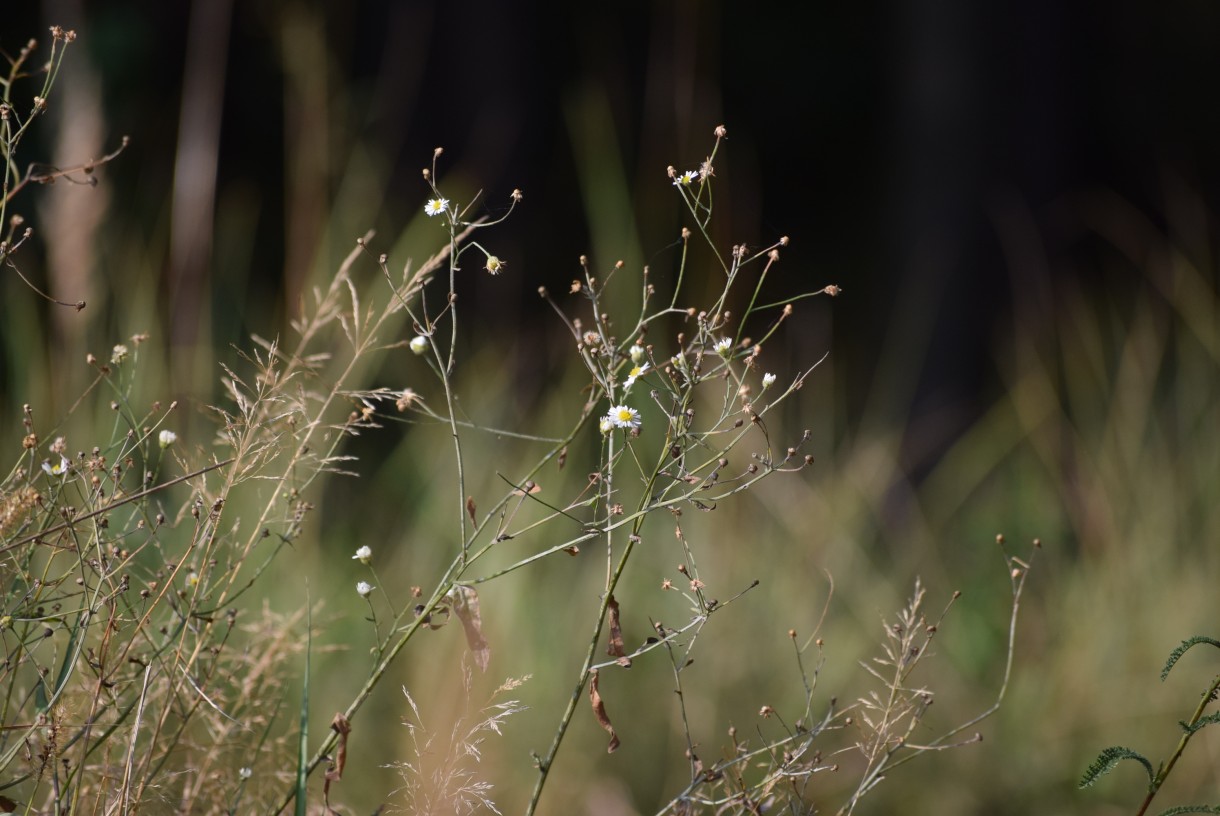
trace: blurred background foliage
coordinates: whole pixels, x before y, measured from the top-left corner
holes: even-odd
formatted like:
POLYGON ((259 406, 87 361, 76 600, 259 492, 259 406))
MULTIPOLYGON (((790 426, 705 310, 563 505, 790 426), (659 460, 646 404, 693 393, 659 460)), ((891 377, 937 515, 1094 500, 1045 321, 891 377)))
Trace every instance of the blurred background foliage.
MULTIPOLYGON (((1216 4, 891 2, 820 4, 678 2, 603 4, 264 1, 163 3, 33 0, 5 8, 0 44, 9 54, 54 23, 78 30, 50 111, 23 146, 22 162, 64 165, 106 153, 127 133, 133 144, 89 189, 62 183, 26 191, 13 205, 37 231, 21 255, 23 271, 59 299, 89 301, 83 313, 48 307, 7 271, 0 283, 0 418, 12 453, 25 402, 49 425, 61 422, 93 376, 83 361, 142 331, 140 386, 145 399, 180 400, 183 437, 206 447, 221 362, 233 363, 251 335, 283 336, 309 287, 323 283, 366 228, 394 267, 432 255, 444 234, 420 215, 428 193, 419 173, 442 144, 441 189, 493 217, 519 186, 525 206, 485 244, 509 263, 506 275, 466 277, 460 394, 468 411, 490 425, 560 435, 582 400, 574 358, 535 289, 565 290, 585 252, 597 268, 650 266, 660 281, 675 270, 681 214, 664 169, 698 167, 720 122, 730 133, 716 172, 719 245, 793 237, 770 285, 777 296, 839 283, 842 297, 804 301, 766 361, 778 373, 830 352, 773 435, 794 439, 808 426, 817 465, 799 476, 775 479, 687 530, 723 597, 759 576, 765 585, 713 624, 689 700, 704 753, 718 754, 730 722, 749 731, 761 705, 797 705, 801 691, 786 630, 809 634, 823 615, 827 662, 819 694, 854 697, 881 622, 922 575, 934 609, 956 588, 965 592, 937 643, 935 720, 952 725, 987 706, 1002 670, 1008 585, 993 537, 1045 542, 1023 609, 1011 695, 978 746, 924 757, 865 801, 864 812, 1123 813, 1141 787, 1134 773, 1080 794, 1074 783, 1098 749, 1115 742, 1167 753, 1200 685, 1182 671, 1163 686, 1156 677, 1167 651, 1189 634, 1216 634, 1220 547, 1220 342, 1215 251, 1220 112, 1208 99, 1218 68, 1216 4)), ((450 452, 427 427, 394 425, 352 441, 360 477, 326 482, 310 538, 298 544, 271 605, 288 609, 324 597, 316 645, 344 648, 315 658, 317 721, 326 723, 365 677, 367 637, 352 551, 372 545, 381 581, 400 600, 451 556, 450 452)), ((543 749, 573 677, 600 579, 594 561, 576 558, 486 588, 482 603, 493 652, 489 689, 505 676, 536 675, 518 694, 532 707, 485 753, 501 804, 513 809, 534 780, 528 751, 543 749)), ((613 814, 652 811, 683 785, 684 759, 667 666, 658 658, 602 680, 625 747, 610 757, 592 717, 580 718, 543 810, 613 814)), ((396 784, 383 764, 403 758, 402 697, 387 687, 357 721, 343 803, 370 813, 396 784)), ((461 638, 451 626, 410 647, 395 678, 442 724, 460 704, 461 638)), ((686 612, 658 587, 677 561, 666 542, 636 564, 627 624, 686 612)), ((505 471, 536 453, 527 443, 471 436, 472 494, 500 490, 505 471)), ((1176 775, 1175 801, 1217 800, 1214 739, 1176 775)), ((426 368, 394 357, 376 380, 425 390, 426 368)), ((76 410, 64 426, 73 449, 94 431, 91 411, 76 410)), ((566 478, 588 472, 594 450, 573 451, 566 478)), ((818 795, 833 803, 846 783, 823 777, 818 795)))

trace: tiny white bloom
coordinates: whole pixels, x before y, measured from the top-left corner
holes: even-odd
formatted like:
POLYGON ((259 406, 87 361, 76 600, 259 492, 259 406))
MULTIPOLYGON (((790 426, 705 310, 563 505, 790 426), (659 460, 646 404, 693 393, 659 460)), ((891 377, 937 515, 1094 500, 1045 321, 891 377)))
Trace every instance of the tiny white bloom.
POLYGON ((188 575, 187 580, 187 586, 194 587, 198 585, 200 580, 198 573, 192 570, 188 575))
POLYGON ((612 406, 607 417, 615 427, 622 428, 637 428, 642 424, 638 410, 624 405, 612 406))
POLYGON ((633 363, 638 365, 644 360, 646 353, 645 348, 637 343, 632 345, 629 350, 629 355, 633 363))
POLYGON ((488 255, 484 269, 490 274, 494 276, 500 273, 506 265, 506 263, 494 255, 488 255))
POLYGON ((411 340, 409 344, 411 351, 417 355, 422 355, 427 352, 429 345, 428 337, 418 335, 411 340))
POLYGON ((358 560, 363 564, 367 565, 370 563, 372 556, 372 551, 370 547, 366 545, 359 548, 354 556, 352 556, 353 560, 358 560))
POLYGON ((762 383, 763 389, 767 389, 776 382, 777 377, 772 373, 765 373, 762 379, 762 383))
POLYGON ((714 346, 715 351, 722 356, 728 356, 733 344, 729 338, 725 338, 718 341, 714 346))
POLYGON ((361 597, 367 597, 375 588, 375 587, 364 581, 357 582, 356 590, 361 597))
POLYGON ((674 186, 685 185, 689 185, 694 182, 699 180, 700 176, 700 172, 697 170, 689 170, 676 177, 673 182, 674 186))
POLYGON ((449 204, 449 200, 442 198, 436 198, 428 201, 424 208, 427 215, 431 217, 441 214, 447 211, 449 204))
POLYGON ((68 472, 70 465, 69 460, 61 455, 59 462, 54 464, 48 461, 42 462, 42 468, 47 475, 54 476, 63 476, 68 472))
POLYGON ((249 767, 242 767, 239 771, 240 777, 244 780, 249 780, 253 775, 253 770, 249 767))
POLYGON ((630 389, 637 379, 644 374, 650 369, 650 365, 647 363, 634 366, 631 370, 624 384, 624 389, 630 389))
POLYGON ((128 347, 122 344, 118 344, 112 349, 111 363, 117 365, 125 361, 129 353, 128 347))
POLYGON ((686 362, 684 356, 680 354, 672 356, 671 362, 678 370, 685 370, 686 366, 686 362))
POLYGON ((613 420, 609 415, 600 419, 599 426, 599 430, 603 435, 608 434, 614 429, 615 425, 613 420))
POLYGON ((166 429, 167 430, 161 430, 158 436, 159 445, 163 449, 168 447, 174 443, 177 439, 177 435, 174 431, 166 429))

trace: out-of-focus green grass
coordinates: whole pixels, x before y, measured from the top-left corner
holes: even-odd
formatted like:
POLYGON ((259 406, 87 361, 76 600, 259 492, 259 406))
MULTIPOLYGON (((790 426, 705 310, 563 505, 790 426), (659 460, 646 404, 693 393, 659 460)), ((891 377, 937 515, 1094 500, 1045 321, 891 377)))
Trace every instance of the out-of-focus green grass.
MULTIPOLYGON (((990 704, 1003 667, 1008 584, 993 536, 1045 542, 1023 603, 1012 686, 1001 713, 981 726, 982 744, 921 757, 864 801, 863 812, 1014 813, 1120 812, 1140 795, 1138 777, 1122 772, 1083 794, 1074 785, 1094 753, 1110 744, 1132 745, 1155 757, 1166 754, 1211 667, 1193 654, 1164 685, 1156 678, 1167 652, 1189 634, 1218 635, 1215 593, 1220 532, 1220 331, 1215 271, 1210 260, 1110 200, 1084 209, 1103 243, 1123 250, 1082 260, 1121 267, 1115 278, 1140 281, 1126 292, 1074 291, 1037 263, 1013 269, 1017 292, 1011 326, 996 335, 994 351, 1008 389, 918 482, 900 465, 904 423, 859 427, 844 419, 833 363, 813 374, 798 406, 770 430, 778 445, 813 426, 818 464, 803 474, 779 477, 708 514, 687 514, 683 521, 712 597, 728 598, 757 577, 763 584, 709 623, 685 692, 695 738, 705 759, 720 756, 731 724, 742 734, 775 726, 757 717, 762 704, 795 711, 802 695, 788 629, 803 642, 820 622, 827 660, 816 698, 848 701, 868 689, 856 662, 874 653, 882 618, 902 603, 916 574, 929 586, 932 609, 963 591, 936 642, 937 657, 921 680, 938 692, 926 735, 970 717, 990 704)), ((347 702, 369 672, 371 635, 354 583, 368 576, 350 557, 361 544, 373 547, 380 586, 401 606, 417 584, 427 591, 457 547, 451 449, 443 426, 389 424, 352 441, 360 478, 336 477, 315 488, 313 534, 276 566, 266 600, 282 610, 319 600, 311 694, 318 731, 347 702)), ((605 568, 596 543, 575 557, 558 556, 479 590, 493 663, 476 685, 476 701, 506 677, 534 676, 517 694, 532 707, 484 747, 484 768, 502 808, 517 809, 535 780, 528 752, 543 753, 576 675, 605 568)), ((7 450, 15 450, 20 404, 63 417, 72 400, 52 399, 64 369, 140 330, 154 336, 141 350, 140 393, 164 400, 178 353, 198 354, 213 377, 236 356, 229 347, 169 351, 154 293, 164 237, 129 233, 107 239, 107 312, 91 319, 86 348, 44 348, 48 332, 30 294, 9 278, 4 283, 7 450)), ((605 736, 583 704, 544 797, 543 813, 650 811, 686 784, 683 744, 668 663, 656 651, 629 671, 606 671, 601 689, 624 746, 607 756, 605 736)), ((487 426, 559 437, 580 409, 584 381, 560 324, 542 332, 509 309, 465 328, 457 382, 466 414, 487 426)), ((428 724, 443 732, 459 707, 464 643, 455 622, 414 642, 354 724, 347 774, 332 796, 355 812, 372 811, 399 784, 385 763, 409 759, 400 683, 412 691, 428 724)), ((659 589, 681 559, 669 523, 654 519, 620 596, 629 644, 649 634, 649 620, 683 623, 689 613, 680 596, 659 589)), ((465 436, 470 496, 489 502, 543 447, 474 430, 465 436)), ((351 213, 363 188, 383 197, 375 161, 353 161, 322 246, 349 246, 348 227, 376 213, 351 213)), ((1214 739, 1193 748, 1164 795, 1165 805, 1214 797, 1214 739)), ((539 478, 543 498, 558 501, 577 492, 595 461, 593 434, 572 448, 563 472, 551 465, 539 478)), ((216 246, 224 286, 258 271, 240 267, 254 240, 245 218, 220 218, 216 246)), ((439 394, 422 361, 398 356, 370 376, 378 384, 414 388, 439 407, 439 394)), ((441 233, 421 218, 392 242, 391 267, 433 253, 441 233)), ((216 394, 212 380, 187 384, 182 412, 192 443, 206 445, 203 405, 216 394)), ((821 775, 811 790, 826 810, 843 795, 857 764, 847 751, 837 775, 821 775)), ((106 396, 98 392, 68 420, 71 441, 106 423, 106 396)), ((538 539, 504 542, 503 564, 565 532, 560 524, 538 539)), ((512 268, 478 284, 508 292, 537 284, 512 268)), ((586 143, 583 155, 603 173, 611 167, 586 143)), ((369 262, 360 273, 375 291, 377 274, 369 262)), ((824 348, 799 348, 800 360, 819 358, 824 348)), ((776 342, 775 373, 789 378, 776 342)), ((592 224, 594 243, 612 241, 592 224)))

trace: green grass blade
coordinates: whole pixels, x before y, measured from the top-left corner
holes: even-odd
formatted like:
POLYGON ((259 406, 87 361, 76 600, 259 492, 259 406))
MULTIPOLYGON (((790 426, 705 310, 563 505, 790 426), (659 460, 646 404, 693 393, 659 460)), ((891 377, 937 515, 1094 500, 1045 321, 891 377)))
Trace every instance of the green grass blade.
POLYGON ((308 730, 310 675, 310 663, 312 636, 311 602, 307 593, 307 640, 306 645, 304 683, 300 715, 300 729, 298 745, 298 762, 294 812, 296 816, 306 816, 306 787, 308 771, 308 730))

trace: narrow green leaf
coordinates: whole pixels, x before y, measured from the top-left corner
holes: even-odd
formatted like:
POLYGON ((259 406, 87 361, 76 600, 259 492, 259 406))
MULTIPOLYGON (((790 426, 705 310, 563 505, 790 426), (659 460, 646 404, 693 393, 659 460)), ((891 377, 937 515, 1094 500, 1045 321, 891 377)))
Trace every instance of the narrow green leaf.
POLYGON ((1085 772, 1077 788, 1088 787, 1095 783, 1098 779, 1111 771, 1122 759, 1131 759, 1139 762, 1145 767, 1150 784, 1155 780, 1155 773, 1149 760, 1134 750, 1120 746, 1112 746, 1102 751, 1085 772))
POLYGON ((306 787, 308 771, 308 730, 310 675, 310 662, 312 639, 311 601, 307 589, 307 639, 305 659, 304 683, 300 716, 300 729, 298 747, 298 762, 294 814, 298 816, 306 816, 306 787))
POLYGON ((1178 661, 1190 648, 1201 643, 1207 643, 1220 649, 1220 641, 1210 638, 1202 636, 1194 636, 1182 642, 1169 656, 1161 674, 1162 682, 1166 679, 1171 670, 1178 661))
POLYGON ((1199 813, 1220 814, 1220 806, 1210 805, 1189 805, 1185 806, 1178 806, 1162 811, 1158 816, 1178 816, 1178 814, 1199 813))

